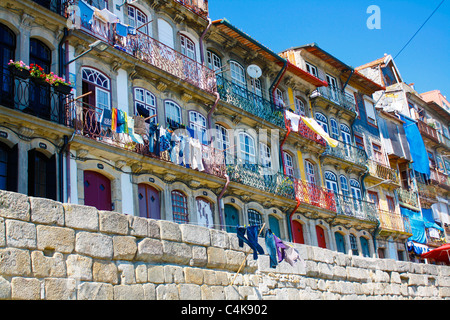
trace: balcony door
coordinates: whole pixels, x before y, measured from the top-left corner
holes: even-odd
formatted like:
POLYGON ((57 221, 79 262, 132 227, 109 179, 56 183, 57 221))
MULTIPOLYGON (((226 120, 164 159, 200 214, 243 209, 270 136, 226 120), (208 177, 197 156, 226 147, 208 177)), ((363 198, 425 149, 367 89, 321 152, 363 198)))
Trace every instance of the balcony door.
POLYGON ((328 74, 326 75, 326 79, 329 85, 330 99, 335 102, 339 104, 338 87, 336 78, 333 77, 328 74))
POLYGON ((294 243, 305 244, 304 235, 303 226, 300 222, 296 221, 292 221, 292 227, 293 239, 294 243))
POLYGON ((239 226, 239 213, 238 209, 233 206, 229 204, 225 204, 224 206, 225 216, 225 221, 226 231, 232 233, 236 233, 236 227, 239 226))
POLYGON ((316 234, 319 248, 327 248, 325 234, 325 230, 321 227, 317 225, 315 228, 316 230, 316 234))
MULTIPOLYGON (((46 119, 50 119, 51 114, 50 95, 50 86, 47 84, 40 84, 30 80, 29 93, 29 107, 26 111, 39 117, 46 119)), ((36 64, 40 66, 46 74, 50 73, 52 61, 51 56, 51 49, 39 40, 31 38, 30 41, 30 64, 36 64)))
POLYGON ((9 28, 4 25, 0 23, 0 60, 1 64, 0 75, 0 103, 3 105, 12 107, 14 100, 14 82, 9 70, 7 66, 10 60, 15 60, 16 40, 16 36, 9 28))
POLYGON ((84 171, 84 204, 87 206, 91 206, 101 210, 112 211, 111 190, 111 182, 108 178, 101 174, 94 171, 84 171))
POLYGON ((151 186, 146 184, 139 184, 138 187, 139 211, 140 217, 159 220, 161 219, 160 206, 160 194, 158 190, 151 186))

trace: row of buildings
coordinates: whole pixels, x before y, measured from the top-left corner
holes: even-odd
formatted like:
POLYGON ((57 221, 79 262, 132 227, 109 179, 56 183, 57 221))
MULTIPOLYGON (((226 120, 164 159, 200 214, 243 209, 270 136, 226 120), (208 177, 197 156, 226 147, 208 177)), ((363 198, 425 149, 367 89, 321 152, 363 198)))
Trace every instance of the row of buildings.
POLYGON ((238 225, 260 225, 270 229, 282 239, 362 256, 418 261, 421 253, 445 243, 449 233, 448 201, 450 160, 450 104, 439 91, 419 94, 411 83, 406 85, 390 54, 358 68, 353 68, 316 44, 297 46, 277 54, 224 19, 212 21, 208 16, 208 0, 6 0, 0 3, 0 50, 2 66, 0 70, 0 187, 5 190, 139 216, 201 225, 233 232, 238 225), (61 87, 39 82, 32 76, 19 74, 17 68, 8 65, 9 61, 21 61, 28 66, 39 65, 43 74, 54 73, 69 81, 73 89, 69 93, 59 92, 61 87))

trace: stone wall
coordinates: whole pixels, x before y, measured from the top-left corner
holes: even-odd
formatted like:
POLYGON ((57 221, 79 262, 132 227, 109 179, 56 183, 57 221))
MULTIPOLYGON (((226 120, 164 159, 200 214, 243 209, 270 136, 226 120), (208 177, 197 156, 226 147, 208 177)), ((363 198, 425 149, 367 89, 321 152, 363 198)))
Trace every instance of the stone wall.
POLYGON ((314 299, 450 299, 450 267, 410 263, 345 255, 328 250, 304 245, 296 245, 306 265, 297 262, 293 267, 283 261, 274 269, 269 267, 269 256, 261 255, 255 261, 249 247, 239 248, 237 236, 225 232, 189 225, 181 225, 166 221, 158 221, 97 210, 91 207, 58 203, 50 200, 30 197, 20 194, 0 191, 0 299, 91 300, 101 299, 114 300, 177 300, 314 299), (236 273, 248 252, 248 256, 241 274, 236 273))

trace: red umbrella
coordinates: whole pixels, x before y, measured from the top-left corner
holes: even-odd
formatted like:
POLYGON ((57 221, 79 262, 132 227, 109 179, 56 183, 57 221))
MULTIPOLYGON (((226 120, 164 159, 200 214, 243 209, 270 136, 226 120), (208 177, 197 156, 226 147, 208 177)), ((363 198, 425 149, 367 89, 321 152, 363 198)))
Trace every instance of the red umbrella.
POLYGON ((421 255, 422 258, 433 259, 437 260, 435 261, 440 261, 449 263, 450 261, 450 244, 446 244, 440 247, 439 247, 421 255))

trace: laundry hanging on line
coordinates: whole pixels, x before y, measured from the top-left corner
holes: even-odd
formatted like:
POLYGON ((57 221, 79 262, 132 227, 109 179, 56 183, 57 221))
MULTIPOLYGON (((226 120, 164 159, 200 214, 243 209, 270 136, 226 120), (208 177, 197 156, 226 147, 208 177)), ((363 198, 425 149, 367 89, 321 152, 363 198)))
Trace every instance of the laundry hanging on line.
POLYGON ((267 229, 265 235, 265 241, 266 247, 268 251, 270 260, 270 268, 276 268, 278 264, 284 260, 292 266, 294 266, 297 261, 301 261, 304 266, 307 267, 304 261, 301 257, 298 251, 291 245, 285 243, 280 239, 269 229, 267 229))

